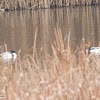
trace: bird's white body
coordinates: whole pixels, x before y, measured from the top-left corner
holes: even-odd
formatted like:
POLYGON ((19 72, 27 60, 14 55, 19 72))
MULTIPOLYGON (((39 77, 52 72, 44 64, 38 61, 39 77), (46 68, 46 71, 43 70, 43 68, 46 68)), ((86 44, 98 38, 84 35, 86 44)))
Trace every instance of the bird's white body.
POLYGON ((13 61, 11 60, 15 61, 17 57, 17 54, 15 53, 8 52, 4 52, 0 54, 2 58, 2 59, 4 62, 13 61))
POLYGON ((6 10, 4 9, 0 9, 1 12, 4 12, 6 10))
POLYGON ((91 47, 87 50, 86 51, 86 52, 92 54, 96 55, 100 55, 100 47, 91 47))

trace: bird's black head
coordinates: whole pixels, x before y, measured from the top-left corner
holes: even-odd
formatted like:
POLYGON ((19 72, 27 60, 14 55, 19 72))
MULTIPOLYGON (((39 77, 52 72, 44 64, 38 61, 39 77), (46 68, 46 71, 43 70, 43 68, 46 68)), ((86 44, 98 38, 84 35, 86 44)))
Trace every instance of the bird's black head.
POLYGON ((15 51, 10 51, 11 53, 15 53, 15 51))

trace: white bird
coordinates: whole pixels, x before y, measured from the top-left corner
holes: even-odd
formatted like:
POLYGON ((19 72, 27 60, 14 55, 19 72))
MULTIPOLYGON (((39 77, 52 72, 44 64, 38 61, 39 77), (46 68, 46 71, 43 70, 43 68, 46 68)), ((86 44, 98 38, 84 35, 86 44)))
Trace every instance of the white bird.
POLYGON ((0 54, 0 57, 2 57, 2 59, 4 62, 15 61, 17 57, 17 53, 16 55, 15 51, 12 51, 8 52, 4 52, 0 54))
POLYGON ((90 47, 90 48, 86 50, 86 53, 90 54, 99 55, 100 55, 100 47, 90 47))

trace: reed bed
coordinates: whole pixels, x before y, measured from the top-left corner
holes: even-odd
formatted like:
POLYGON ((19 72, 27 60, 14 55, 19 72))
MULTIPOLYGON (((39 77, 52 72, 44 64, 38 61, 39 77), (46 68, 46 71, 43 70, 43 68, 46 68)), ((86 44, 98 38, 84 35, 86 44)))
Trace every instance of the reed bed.
POLYGON ((1 8, 13 10, 18 9, 29 9, 44 8, 59 7, 74 6, 78 6, 82 5, 80 6, 85 5, 99 5, 100 4, 100 0, 0 0, 0 6, 1 8))
POLYGON ((70 34, 68 34, 67 38, 67 42, 65 43, 60 29, 55 30, 54 32, 55 36, 55 41, 53 45, 52 43, 52 48, 53 56, 51 56, 44 50, 43 49, 39 52, 37 52, 36 47, 36 43, 37 33, 36 33, 34 41, 33 51, 33 55, 27 55, 24 59, 20 59, 20 52, 18 52, 18 58, 15 63, 11 64, 6 64, 2 62, 1 61, 0 70, 0 95, 4 96, 4 99, 1 100, 99 100, 100 98, 100 61, 100 57, 96 57, 92 55, 87 55, 84 53, 85 47, 85 41, 83 38, 82 46, 80 50, 72 52, 71 48, 70 47, 70 34), (76 54, 77 55, 79 56, 77 58, 76 54))

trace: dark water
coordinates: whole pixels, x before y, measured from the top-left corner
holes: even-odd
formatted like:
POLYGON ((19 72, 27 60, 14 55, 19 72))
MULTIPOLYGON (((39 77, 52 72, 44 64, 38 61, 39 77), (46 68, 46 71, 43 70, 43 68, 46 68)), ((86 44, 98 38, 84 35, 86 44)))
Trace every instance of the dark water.
POLYGON ((92 47, 93 46, 98 46, 100 39, 100 7, 98 6, 95 6, 91 7, 83 7, 65 8, 49 9, 45 9, 29 11, 12 11, 1 13, 0 14, 0 46, 2 46, 5 44, 7 44, 8 48, 8 50, 13 50, 17 51, 21 49, 22 53, 22 55, 26 55, 24 54, 31 52, 31 47, 32 49, 34 41, 34 37, 37 27, 37 44, 36 48, 38 49, 42 48, 49 52, 51 52, 51 45, 54 40, 53 41, 54 35, 54 28, 62 29, 61 30, 65 39, 70 32, 70 42, 72 46, 72 48, 74 48, 78 46, 81 46, 82 38, 85 37, 85 39, 86 43, 90 41, 92 47))

